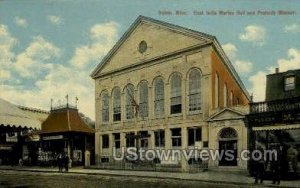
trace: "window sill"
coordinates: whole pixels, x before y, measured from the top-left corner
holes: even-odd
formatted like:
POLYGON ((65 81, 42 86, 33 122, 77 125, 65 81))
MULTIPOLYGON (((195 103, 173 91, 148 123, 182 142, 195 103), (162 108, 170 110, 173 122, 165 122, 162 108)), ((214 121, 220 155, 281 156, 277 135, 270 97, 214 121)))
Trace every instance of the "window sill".
POLYGON ((169 118, 174 117, 178 117, 182 116, 182 113, 177 113, 179 114, 173 114, 169 115, 169 118))
POLYGON ((198 114, 202 114, 202 110, 198 110, 196 111, 188 111, 187 115, 193 115, 198 114))

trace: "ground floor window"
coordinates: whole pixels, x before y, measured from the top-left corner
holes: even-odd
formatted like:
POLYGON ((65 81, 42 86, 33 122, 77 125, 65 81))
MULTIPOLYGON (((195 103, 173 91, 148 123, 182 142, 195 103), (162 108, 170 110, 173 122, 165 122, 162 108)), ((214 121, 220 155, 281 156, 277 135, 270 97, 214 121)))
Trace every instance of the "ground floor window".
POLYGON ((197 145, 194 143, 199 142, 202 140, 202 131, 201 127, 194 127, 192 128, 188 128, 188 146, 193 146, 197 145))
POLYGON ((101 163, 108 163, 109 162, 109 158, 107 157, 101 157, 101 163))
POLYGON ((115 133, 113 134, 114 136, 115 148, 118 148, 116 149, 120 148, 120 133, 115 133))
POLYGON ((127 133, 126 136, 126 147, 135 147, 135 133, 133 132, 129 132, 131 133, 127 133))
POLYGON ((172 142, 172 146, 175 147, 180 147, 181 145, 181 128, 173 128, 175 129, 171 129, 172 137, 171 135, 172 142))
POLYGON ((148 146, 148 132, 146 131, 142 131, 140 132, 141 136, 140 140, 141 142, 141 147, 143 148, 147 148, 148 146))
POLYGON ((158 130, 154 132, 155 140, 155 147, 164 147, 165 145, 165 131, 163 130, 158 130))
POLYGON ((109 135, 102 135, 102 148, 109 148, 109 135))

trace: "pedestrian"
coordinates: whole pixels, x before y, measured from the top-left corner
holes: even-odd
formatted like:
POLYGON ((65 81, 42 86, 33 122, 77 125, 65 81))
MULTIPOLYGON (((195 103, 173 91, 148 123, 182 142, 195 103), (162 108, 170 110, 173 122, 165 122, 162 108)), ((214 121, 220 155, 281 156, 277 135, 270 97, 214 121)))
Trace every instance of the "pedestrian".
POLYGON ((69 158, 67 154, 64 156, 64 162, 65 172, 68 172, 69 168, 69 158))
POLYGON ((256 149, 254 160, 254 164, 255 180, 255 184, 257 184, 259 180, 261 184, 262 182, 263 184, 265 173, 265 162, 263 153, 263 149, 261 148, 257 150, 256 149), (261 155, 257 154, 260 153, 261 155))
POLYGON ((59 170, 59 172, 62 172, 63 166, 63 157, 61 153, 60 153, 57 158, 57 163, 59 170))
POLYGON ((263 184, 265 173, 265 164, 264 159, 261 159, 257 161, 254 161, 255 165, 255 183, 257 184, 259 180, 261 184, 262 182, 263 184))
POLYGON ((272 155, 271 168, 273 182, 271 183, 275 184, 279 184, 278 185, 280 184, 281 174, 281 159, 282 151, 281 153, 282 148, 281 147, 277 149, 277 155, 272 155))

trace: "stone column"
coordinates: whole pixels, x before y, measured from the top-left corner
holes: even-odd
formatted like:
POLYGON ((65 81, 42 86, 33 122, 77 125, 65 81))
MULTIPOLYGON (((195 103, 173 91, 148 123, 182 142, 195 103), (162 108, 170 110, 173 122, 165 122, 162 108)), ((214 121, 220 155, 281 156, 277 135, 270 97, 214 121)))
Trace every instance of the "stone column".
POLYGON ((150 137, 148 139, 149 144, 148 148, 150 149, 154 149, 155 147, 155 138, 154 131, 153 130, 149 130, 148 133, 149 135, 150 133, 150 137))
POLYGON ((186 103, 187 99, 187 92, 186 87, 187 89, 186 85, 187 83, 187 79, 184 78, 184 74, 183 76, 182 81, 182 92, 181 90, 182 98, 182 111, 183 119, 186 119, 187 109, 188 111, 187 105, 187 101, 186 103))
POLYGON ((154 97, 153 92, 153 88, 154 87, 150 86, 148 88, 148 119, 150 120, 154 118, 154 100, 153 95, 154 97))
POLYGON ((165 119, 168 120, 168 116, 170 115, 170 85, 168 81, 166 80, 164 91, 164 97, 165 95, 164 101, 164 105, 165 119))
POLYGON ((126 108, 125 110, 126 106, 126 101, 125 92, 121 92, 121 122, 122 122, 126 121, 126 108))
MULTIPOLYGON (((183 150, 187 150, 188 149, 187 136, 187 129, 186 127, 182 127, 181 132, 181 141, 182 145, 181 149, 183 150)), ((183 172, 187 172, 189 169, 188 162, 183 153, 181 153, 181 167, 183 172)))

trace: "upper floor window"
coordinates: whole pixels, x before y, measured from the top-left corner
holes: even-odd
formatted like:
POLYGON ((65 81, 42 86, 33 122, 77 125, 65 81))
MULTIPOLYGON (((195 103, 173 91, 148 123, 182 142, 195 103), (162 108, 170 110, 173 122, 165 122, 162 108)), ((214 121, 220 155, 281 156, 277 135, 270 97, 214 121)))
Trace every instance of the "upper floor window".
POLYGON ((120 121, 121 119, 121 95, 120 88, 116 87, 117 88, 114 88, 112 93, 113 97, 113 121, 120 121))
POLYGON ((189 77, 189 111, 193 111, 200 110, 201 108, 201 78, 200 73, 198 70, 194 69, 190 72, 189 77))
POLYGON ((288 91, 296 89, 295 88, 295 76, 287 76, 289 77, 285 77, 284 85, 285 83, 284 87, 285 91, 288 91))
POLYGON ((179 74, 177 73, 176 73, 172 75, 171 80, 171 114, 181 113, 182 109, 182 102, 181 97, 182 99, 181 92, 181 78, 179 74))
POLYGON ((139 109, 140 115, 142 118, 147 117, 148 117, 148 85, 146 81, 142 81, 139 86, 139 94, 140 98, 139 103, 139 109))
POLYGON ((215 99, 214 103, 215 103, 214 107, 217 108, 219 107, 219 77, 217 73, 215 75, 215 85, 214 83, 215 87, 215 97, 214 95, 215 99))
POLYGON ((101 95, 102 103, 102 122, 108 122, 109 120, 109 100, 108 91, 103 91, 101 95))
POLYGON ((164 113, 164 82, 162 78, 156 78, 154 82, 154 91, 155 89, 154 98, 154 113, 156 117, 162 116, 164 113))
POLYGON ((134 86, 130 84, 125 87, 126 99, 125 110, 126 108, 126 119, 133 119, 134 117, 134 110, 137 104, 136 103, 134 93, 134 86))
POLYGON ((223 101, 224 107, 227 107, 227 103, 228 99, 227 94, 228 93, 227 89, 227 85, 225 82, 223 90, 223 101))

